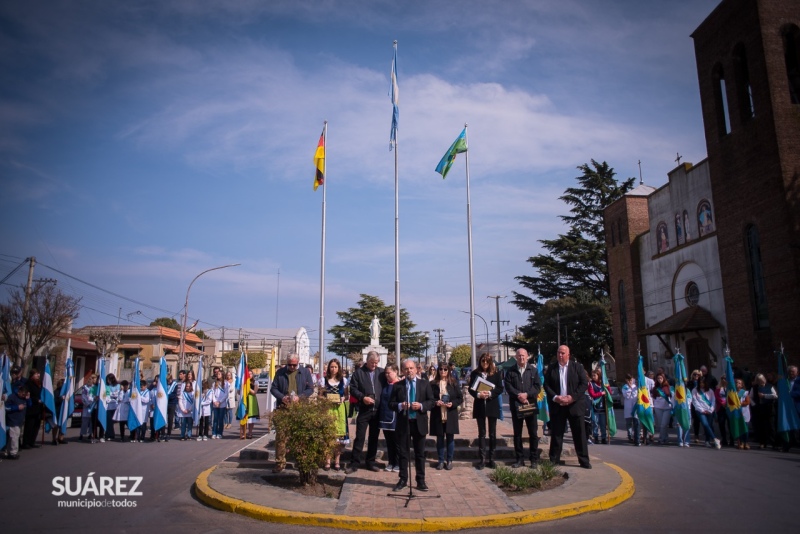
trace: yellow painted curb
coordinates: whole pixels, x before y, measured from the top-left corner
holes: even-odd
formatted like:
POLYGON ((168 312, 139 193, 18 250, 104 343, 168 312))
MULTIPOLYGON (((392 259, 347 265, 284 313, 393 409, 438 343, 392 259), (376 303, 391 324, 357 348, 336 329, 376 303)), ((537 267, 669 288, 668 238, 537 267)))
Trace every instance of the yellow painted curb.
POLYGON ((223 495, 210 487, 208 478, 217 465, 201 473, 196 480, 195 485, 196 494, 201 501, 218 510, 235 513, 264 521, 354 530, 409 531, 448 531, 484 527, 506 527, 550 521, 613 508, 633 496, 635 489, 634 481, 628 473, 616 465, 605 463, 619 474, 621 482, 617 488, 597 498, 541 509, 482 516, 437 517, 414 519, 402 519, 359 517, 347 517, 331 514, 300 512, 289 511, 258 505, 223 495))

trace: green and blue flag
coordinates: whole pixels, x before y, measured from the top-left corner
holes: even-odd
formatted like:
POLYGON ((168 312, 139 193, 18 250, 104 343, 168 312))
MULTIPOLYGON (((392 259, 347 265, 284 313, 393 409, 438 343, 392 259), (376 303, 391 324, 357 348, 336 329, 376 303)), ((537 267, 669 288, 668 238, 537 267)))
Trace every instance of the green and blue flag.
POLYGON ((437 165, 435 172, 441 174, 443 179, 444 179, 452 166, 457 154, 462 153, 467 151, 466 130, 466 126, 453 143, 437 165))
MULTIPOLYGON (((546 423, 550 421, 549 407, 544 387, 541 387, 537 398, 538 411, 539 409, 538 419, 546 423)), ((536 365, 540 380, 542 380, 544 369, 543 360, 543 356, 539 349, 536 365)))
POLYGON ((637 399, 636 412, 641 426, 647 430, 650 434, 654 434, 654 429, 653 408, 645 377, 643 363, 643 356, 639 355, 637 379, 637 399))
MULTIPOLYGON (((782 350, 776 352, 778 360, 778 370, 777 389, 778 399, 777 422, 777 429, 779 433, 786 433, 800 428, 800 419, 790 394, 790 385, 788 379, 788 370, 786 358, 782 350)), ((788 443, 787 436, 784 436, 785 441, 788 443)))
POLYGON ((732 369, 733 359, 727 354, 725 359, 726 363, 725 371, 727 384, 726 389, 726 408, 731 435, 734 439, 738 439, 747 432, 747 426, 744 420, 742 411, 741 402, 735 383, 734 373, 732 369))
POLYGON ((601 357, 600 364, 602 375, 602 382, 604 390, 607 419, 607 429, 609 436, 613 436, 616 434, 617 428, 613 402, 609 387, 609 382, 606 371, 606 362, 603 354, 601 357))
POLYGON ((690 427, 691 421, 691 417, 690 408, 688 402, 686 385, 687 375, 685 364, 685 357, 679 352, 674 356, 675 368, 675 382, 674 397, 673 416, 680 427, 685 431, 690 427))

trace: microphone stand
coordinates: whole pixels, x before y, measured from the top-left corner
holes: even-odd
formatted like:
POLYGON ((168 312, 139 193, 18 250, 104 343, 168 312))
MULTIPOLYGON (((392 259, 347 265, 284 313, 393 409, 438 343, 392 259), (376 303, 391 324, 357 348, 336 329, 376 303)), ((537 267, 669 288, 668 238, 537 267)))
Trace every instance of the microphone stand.
MULTIPOLYGON (((442 496, 438 495, 415 495, 413 492, 413 485, 411 477, 412 472, 411 443, 411 423, 410 412, 411 410, 409 402, 409 407, 405 410, 407 431, 406 448, 408 456, 407 463, 407 467, 408 471, 407 476, 407 482, 409 490, 408 495, 404 496, 397 493, 390 493, 386 495, 389 497, 398 498, 402 498, 406 499, 405 508, 407 508, 412 499, 439 498, 442 496)), ((415 448, 414 452, 415 456, 417 452, 415 448)))

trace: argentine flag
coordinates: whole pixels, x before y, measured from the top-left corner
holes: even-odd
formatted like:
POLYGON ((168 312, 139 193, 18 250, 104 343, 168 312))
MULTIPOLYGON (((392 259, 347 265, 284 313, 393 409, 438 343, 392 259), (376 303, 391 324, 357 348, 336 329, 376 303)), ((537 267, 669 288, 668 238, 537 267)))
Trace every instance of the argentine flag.
POLYGON ((155 432, 167 426, 167 405, 166 382, 167 369, 165 357, 161 357, 160 363, 159 376, 156 389, 156 398, 154 404, 155 405, 153 428, 155 432))
POLYGON ((50 412, 50 416, 45 424, 45 431, 49 432, 51 428, 50 421, 54 421, 56 415, 54 389, 53 385, 52 374, 49 361, 46 362, 42 385, 41 400, 45 407, 50 412))
POLYGON ((64 383, 59 393, 59 397, 63 399, 57 421, 61 431, 61 435, 65 437, 67 430, 67 423, 71 415, 74 411, 74 366, 72 358, 70 356, 70 351, 69 346, 70 340, 68 339, 67 357, 66 364, 66 375, 64 383))
POLYGON ((202 386, 203 380, 203 365, 202 360, 199 359, 196 380, 196 388, 194 394, 193 422, 194 426, 200 425, 200 420, 202 416, 202 402, 203 390, 202 386))
POLYGON ((98 375, 96 400, 97 404, 97 418, 99 423, 105 431, 107 423, 107 397, 105 377, 105 361, 101 357, 98 375))
POLYGON ((142 415, 144 411, 142 408, 141 387, 139 378, 140 374, 140 359, 136 358, 134 362, 134 368, 130 388, 130 401, 127 422, 128 427, 131 432, 141 426, 143 420, 142 415))

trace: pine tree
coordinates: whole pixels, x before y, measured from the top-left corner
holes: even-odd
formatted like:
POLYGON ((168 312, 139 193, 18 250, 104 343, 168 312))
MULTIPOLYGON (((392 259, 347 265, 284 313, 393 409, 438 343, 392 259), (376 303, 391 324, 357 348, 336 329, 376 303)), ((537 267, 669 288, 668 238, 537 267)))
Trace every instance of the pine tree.
POLYGON ((633 188, 635 178, 629 178, 621 182, 616 179, 614 170, 605 162, 599 163, 592 159, 590 163, 576 167, 583 173, 576 178, 579 186, 567 188, 560 199, 570 206, 570 214, 559 216, 568 227, 568 231, 554 239, 539 240, 546 252, 527 259, 538 274, 531 276, 527 275, 515 277, 532 296, 515 292, 513 303, 529 314, 528 323, 522 327, 522 334, 529 342, 554 343, 557 338, 555 314, 581 318, 577 324, 575 342, 583 335, 580 350, 591 351, 612 343, 609 300, 610 288, 608 277, 603 210, 633 188), (548 309, 541 309, 545 303, 549 303, 548 309))

